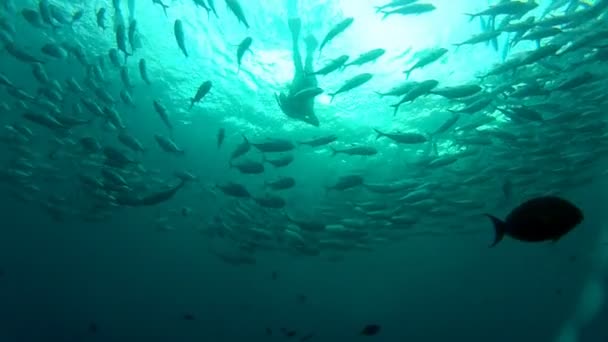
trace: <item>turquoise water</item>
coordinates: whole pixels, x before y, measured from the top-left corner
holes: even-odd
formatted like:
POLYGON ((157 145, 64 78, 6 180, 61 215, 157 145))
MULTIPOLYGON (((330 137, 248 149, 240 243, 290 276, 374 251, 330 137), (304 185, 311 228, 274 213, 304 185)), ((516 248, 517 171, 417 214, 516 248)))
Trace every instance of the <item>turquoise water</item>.
POLYGON ((39 2, 14 0, 1 2, 2 38, 0 107, 3 223, 0 232, 0 336, 3 341, 161 341, 372 340, 383 341, 603 341, 607 339, 605 297, 607 235, 604 216, 607 139, 605 131, 607 45, 606 1, 545 1, 518 17, 470 18, 464 13, 476 13, 508 2, 434 0, 435 10, 417 15, 384 15, 375 11, 384 1, 240 1, 249 29, 239 22, 224 0, 215 0, 216 16, 188 0, 166 2, 167 9, 151 1, 59 1, 39 2), (484 212, 504 217, 521 201, 540 195, 558 195, 569 199, 585 212, 584 223, 555 243, 528 244, 507 238, 492 250, 493 229, 484 212), (287 21, 296 17, 302 22, 298 41, 303 63, 306 53, 305 38, 311 35, 319 42, 346 17, 354 22, 313 55, 313 71, 344 54, 350 62, 371 49, 385 49, 376 60, 315 77, 318 84, 295 88, 292 37, 287 21), (279 93, 317 92, 301 102, 314 107, 318 126, 286 115, 276 101, 279 93), (393 107, 404 96, 379 96, 405 81, 420 82, 436 80, 438 85, 395 111, 393 107), (127 31, 133 19, 137 21, 136 41, 126 41, 127 58, 118 51, 118 66, 114 66, 108 51, 117 48, 117 27, 123 22, 127 31), (517 31, 507 24, 523 23, 533 17, 536 23, 526 30, 552 28, 543 39, 517 42, 517 31), (441 96, 441 88, 479 85, 470 97, 441 96), (447 51, 406 77, 404 71, 438 48, 447 51), (368 72, 372 79, 332 98, 345 82, 368 72), (456 47, 458 43, 497 29, 497 39, 456 47), (287 190, 273 190, 268 183, 289 176, 296 184, 287 190), (289 145, 280 152, 260 152, 268 138, 289 145), (175 20, 181 20, 187 58, 176 42, 175 20), (191 101, 204 81, 211 81, 211 90, 190 108, 191 101), (248 36, 253 42, 238 66, 237 47, 248 36), (228 184, 243 186, 249 195, 240 198, 226 190, 228 184), (360 333, 368 323, 382 327, 376 336, 365 336, 360 333), (331 142, 312 147, 301 142, 334 135, 331 142), (342 152, 354 146, 376 151, 362 156, 342 152), (252 144, 243 156, 232 157, 245 138, 252 144), (560 49, 532 61, 530 56, 553 45, 560 49), (469 113, 461 111, 471 104, 487 98, 488 104, 469 113), (486 73, 515 61, 517 66, 495 76, 486 73), (49 24, 44 18, 44 4, 58 12, 49 24), (99 27, 96 12, 105 7, 105 29, 99 27), (124 142, 124 134, 140 142, 142 151, 124 142), (150 85, 141 77, 139 65, 144 58, 150 85), (176 144, 173 153, 159 141, 159 136, 176 144), (28 8, 39 18, 38 25, 26 20, 28 8), (48 44, 63 56, 55 57, 41 48, 48 44), (42 63, 24 61, 15 48, 42 63), (75 79, 83 91, 71 89, 66 80, 75 79), (99 106, 100 114, 86 107, 83 99, 99 106), (289 165, 276 167, 269 160, 283 159, 289 165), (160 116, 154 102, 166 109, 166 119, 160 116), (242 171, 262 164, 263 172, 242 171), (398 135, 393 140, 373 130, 398 135), (552 25, 542 24, 555 18, 565 20, 552 25), (72 17, 80 9, 83 16, 71 23, 72 17), (121 98, 121 92, 129 94, 131 105, 121 98))

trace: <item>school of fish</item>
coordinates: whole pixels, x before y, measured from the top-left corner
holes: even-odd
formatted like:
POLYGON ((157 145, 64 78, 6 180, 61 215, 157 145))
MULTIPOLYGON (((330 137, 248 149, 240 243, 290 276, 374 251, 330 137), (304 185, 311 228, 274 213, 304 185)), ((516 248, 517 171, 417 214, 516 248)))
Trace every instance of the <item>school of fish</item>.
MULTIPOLYGON (((232 90, 218 86, 222 79, 199 79, 190 97, 178 99, 184 108, 175 108, 171 84, 162 84, 162 62, 146 59, 155 50, 154 39, 138 29, 146 18, 137 16, 135 0, 76 4, 47 0, 31 1, 2 1, 0 12, 0 36, 4 49, 0 71, 0 140, 3 150, 0 186, 7 195, 47 214, 54 222, 112 222, 136 210, 150 210, 160 231, 192 226, 211 240, 227 240, 235 247, 211 250, 227 264, 254 265, 257 252, 273 251, 338 260, 351 251, 371 251, 384 244, 414 237, 477 234, 491 236, 493 231, 485 214, 514 207, 523 200, 541 196, 559 196, 608 174, 602 163, 608 155, 607 107, 608 103, 608 1, 553 0, 542 4, 532 1, 498 0, 486 8, 454 15, 468 16, 478 33, 465 40, 401 55, 403 81, 389 89, 374 89, 372 68, 351 77, 340 77, 344 70, 381 62, 390 53, 381 46, 369 51, 345 51, 314 66, 320 85, 291 95, 296 100, 329 96, 332 104, 348 100, 347 93, 360 98, 383 97, 385 115, 398 122, 423 104, 432 108, 433 119, 442 123, 432 130, 412 128, 399 132, 382 127, 369 127, 368 138, 355 139, 336 127, 328 131, 321 116, 317 134, 305 136, 296 131, 253 131, 219 120, 217 131, 197 126, 197 135, 211 138, 193 141, 179 134, 185 125, 197 125, 186 120, 183 113, 214 109, 213 97, 232 90), (490 45, 503 60, 465 83, 423 78, 424 71, 454 54, 473 53, 466 45, 490 45), (202 149, 216 151, 227 162, 212 166, 198 159, 202 149), (342 87, 324 90, 323 79, 342 79, 342 87), (77 34, 83 28, 99 36, 95 44, 77 34), (222 179, 209 179, 207 169, 221 170, 222 179), (201 169, 186 168, 185 160, 198 161, 201 169), (139 127, 150 125, 156 129, 146 134, 139 127), (305 198, 311 192, 315 199, 305 198)), ((250 65, 248 58, 258 53, 255 43, 265 37, 249 36, 251 3, 240 0, 224 0, 225 7, 209 0, 181 1, 210 25, 242 24, 241 43, 232 42, 235 74, 242 75, 250 65)), ((159 21, 175 39, 174 58, 191 59, 202 38, 185 19, 174 17, 169 0, 137 1, 137 8, 156 8, 166 20, 159 21)), ((430 15, 441 5, 430 0, 396 0, 368 10, 383 20, 407 20, 413 16, 430 15)), ((328 54, 332 44, 358 23, 357 18, 336 18, 329 32, 316 32, 320 39, 319 53, 328 54)), ((282 114, 284 121, 306 124, 283 114, 271 100, 268 107, 255 110, 282 114)), ((501 221, 494 217, 499 241, 504 233, 501 221)), ((184 67, 184 76, 200 75, 184 67)), ((271 96, 277 89, 257 89, 271 96)))

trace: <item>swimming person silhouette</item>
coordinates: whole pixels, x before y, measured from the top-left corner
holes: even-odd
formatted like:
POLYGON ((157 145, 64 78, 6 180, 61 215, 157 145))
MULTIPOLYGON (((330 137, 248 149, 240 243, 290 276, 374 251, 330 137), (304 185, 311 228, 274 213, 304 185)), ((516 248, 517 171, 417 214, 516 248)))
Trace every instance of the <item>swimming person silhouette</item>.
POLYGON ((299 39, 301 27, 301 20, 298 16, 297 4, 297 0, 287 0, 288 20, 289 27, 292 37, 292 54, 295 71, 295 73, 287 94, 282 92, 275 95, 278 104, 284 114, 291 118, 302 121, 317 127, 319 126, 319 121, 314 111, 314 97, 295 97, 296 94, 306 89, 316 88, 318 83, 313 69, 313 56, 318 44, 317 40, 310 34, 304 40, 306 47, 306 57, 303 65, 299 45, 299 39))

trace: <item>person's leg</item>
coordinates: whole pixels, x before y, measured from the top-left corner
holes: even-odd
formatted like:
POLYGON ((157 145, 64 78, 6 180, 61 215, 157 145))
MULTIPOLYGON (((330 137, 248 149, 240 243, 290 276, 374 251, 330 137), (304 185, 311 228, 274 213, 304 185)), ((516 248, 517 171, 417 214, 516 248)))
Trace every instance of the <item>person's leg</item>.
POLYGON ((298 15, 297 4, 297 0, 288 0, 287 3, 288 21, 289 27, 292 37, 292 56, 296 75, 303 72, 303 68, 301 54, 299 48, 299 39, 301 27, 301 21, 298 15))
POLYGON ((318 42, 315 37, 311 34, 312 35, 308 35, 305 39, 306 49, 307 49, 304 69, 307 74, 309 74, 314 72, 314 65, 313 67, 314 59, 314 52, 315 52, 318 45, 318 42))

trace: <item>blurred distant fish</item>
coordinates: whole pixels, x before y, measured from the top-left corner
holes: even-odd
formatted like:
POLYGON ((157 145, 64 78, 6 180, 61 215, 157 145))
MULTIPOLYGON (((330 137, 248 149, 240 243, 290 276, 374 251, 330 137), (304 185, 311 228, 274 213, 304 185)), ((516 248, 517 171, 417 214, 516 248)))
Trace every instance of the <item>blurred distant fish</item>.
POLYGON ((188 53, 185 44, 185 36, 182 21, 178 19, 178 20, 175 21, 174 26, 174 34, 178 45, 180 49, 186 57, 188 57, 188 53))
POLYGON ((159 115, 161 119, 170 132, 173 132, 173 126, 170 121, 168 115, 167 110, 159 101, 155 100, 153 102, 153 106, 155 110, 159 115))
POLYGON ((100 8, 96 13, 96 20, 97 26, 104 30, 106 29, 106 9, 104 8, 100 8))
POLYGON ((131 194, 123 196, 117 198, 117 202, 119 205, 130 206, 151 206, 159 204, 165 202, 174 197, 177 192, 186 184, 187 181, 181 180, 178 184, 165 190, 163 190, 144 195, 131 194))
POLYGON ((243 185, 237 183, 231 182, 230 183, 222 184, 217 185, 218 190, 219 189, 226 195, 233 197, 243 198, 247 198, 251 197, 250 193, 247 190, 243 185))
POLYGON ((116 41, 118 50, 120 50, 125 56, 125 63, 127 59, 127 58, 133 54, 127 51, 127 42, 128 38, 125 26, 121 24, 116 27, 116 41))
POLYGON ((216 137, 217 143, 217 148, 220 149, 224 141, 225 137, 225 129, 223 128, 219 128, 217 134, 217 139, 216 137))
POLYGON ((379 333, 381 329, 380 325, 376 324, 368 324, 361 330, 360 335, 369 336, 377 335, 379 333))
POLYGON ((165 152, 177 155, 183 155, 185 154, 185 150, 177 146, 177 145, 173 140, 168 137, 163 136, 156 134, 155 133, 154 137, 157 142, 157 143, 161 148, 165 152))
POLYGON ((248 139, 243 135, 243 142, 237 146, 233 152, 232 152, 230 160, 235 159, 245 154, 251 149, 251 145, 248 139))
POLYGON ((152 84, 151 83, 149 79, 147 69, 147 65, 146 60, 142 58, 139 62, 139 66, 140 76, 144 82, 148 85, 152 84))
POLYGON ((331 134, 329 135, 320 137, 309 140, 299 142, 299 144, 303 145, 307 145, 312 147, 316 147, 326 145, 331 143, 337 140, 338 138, 335 134, 331 134))
POLYGON ((344 149, 339 150, 332 147, 330 147, 332 154, 330 155, 334 156, 338 154, 357 155, 364 156, 368 156, 375 155, 379 152, 374 147, 362 146, 353 146, 355 147, 351 147, 344 149))
POLYGON ((294 187, 296 183, 294 178, 290 177, 282 177, 272 181, 268 181, 264 183, 264 186, 276 191, 277 190, 284 190, 289 189, 294 187))

